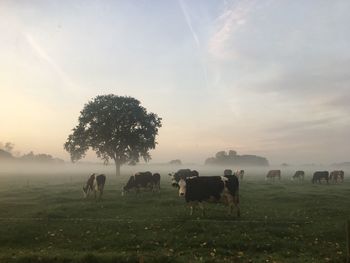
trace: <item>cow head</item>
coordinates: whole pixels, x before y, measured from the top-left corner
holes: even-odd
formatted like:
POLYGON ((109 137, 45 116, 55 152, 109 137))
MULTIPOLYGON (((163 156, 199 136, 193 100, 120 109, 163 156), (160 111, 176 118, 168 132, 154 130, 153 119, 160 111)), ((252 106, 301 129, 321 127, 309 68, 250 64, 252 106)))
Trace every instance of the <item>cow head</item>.
POLYGON ((131 176, 128 181, 126 185, 123 188, 122 192, 122 196, 124 196, 126 192, 127 192, 135 186, 135 177, 133 176, 131 176))
POLYGON ((227 176, 231 176, 233 173, 231 169, 225 169, 224 171, 224 175, 227 176))
POLYGON ((87 196, 88 190, 88 186, 83 186, 83 192, 85 199, 87 196))
POLYGON ((179 196, 185 196, 186 192, 186 180, 182 179, 180 179, 178 183, 179 191, 179 196))
POLYGON ((83 186, 83 191, 85 199, 88 195, 90 190, 91 191, 93 189, 93 185, 95 178, 95 173, 91 174, 85 186, 83 186))

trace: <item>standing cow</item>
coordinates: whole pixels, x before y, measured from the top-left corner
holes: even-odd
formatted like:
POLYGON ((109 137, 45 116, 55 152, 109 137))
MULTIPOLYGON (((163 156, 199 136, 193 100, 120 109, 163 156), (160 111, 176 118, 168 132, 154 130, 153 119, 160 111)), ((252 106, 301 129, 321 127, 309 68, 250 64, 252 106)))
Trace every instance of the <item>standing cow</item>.
POLYGON ((279 179, 280 181, 281 177, 281 170, 272 170, 268 171, 268 172, 265 179, 266 180, 270 179, 275 180, 275 178, 279 179))
POLYGON ((86 184, 83 188, 83 192, 86 199, 92 191, 93 193, 94 191, 94 195, 95 199, 97 195, 97 192, 99 192, 99 199, 101 199, 103 194, 104 187, 106 179, 106 177, 104 174, 100 174, 96 176, 94 172, 89 178, 86 183, 86 184))
POLYGON ((330 177, 329 178, 331 182, 336 183, 343 182, 344 180, 344 171, 342 170, 335 170, 330 173, 330 177))
POLYGON ((180 179, 178 183, 179 189, 179 196, 184 196, 186 201, 190 206, 190 215, 194 214, 193 213, 194 207, 198 205, 202 210, 202 215, 204 215, 204 209, 203 202, 222 202, 227 204, 229 208, 229 213, 231 214, 233 210, 233 206, 236 206, 237 210, 237 216, 240 217, 239 196, 239 182, 236 176, 232 175, 228 176, 220 176, 198 177, 192 177, 184 179, 180 179))
POLYGON ((161 178, 159 173, 154 173, 153 176, 153 190, 156 191, 160 192, 160 178, 161 178))
POLYGON ((296 171, 292 178, 292 180, 298 180, 296 179, 300 180, 304 180, 305 174, 305 172, 300 170, 298 171, 296 171))
POLYGON ((324 179, 327 183, 328 185, 329 181, 329 172, 327 171, 316 171, 313 175, 312 182, 313 184, 317 182, 321 184, 321 180, 323 180, 324 179))

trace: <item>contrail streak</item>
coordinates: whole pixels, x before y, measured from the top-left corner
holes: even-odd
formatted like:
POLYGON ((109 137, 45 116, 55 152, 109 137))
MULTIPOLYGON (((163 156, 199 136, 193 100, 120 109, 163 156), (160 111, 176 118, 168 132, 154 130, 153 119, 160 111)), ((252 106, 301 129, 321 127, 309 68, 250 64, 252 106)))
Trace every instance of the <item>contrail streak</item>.
MULTIPOLYGON (((192 22, 189 13, 185 4, 183 0, 178 0, 180 7, 185 18, 186 23, 191 33, 195 43, 198 49, 200 50, 200 42, 196 32, 193 27, 192 24, 192 22)), ((208 72, 206 65, 202 57, 201 60, 201 64, 203 73, 204 81, 208 89, 209 86, 208 75, 207 71, 208 72)))
POLYGON ((187 24, 195 42, 198 48, 200 47, 200 43, 197 35, 194 29, 193 28, 191 20, 185 4, 183 1, 184 0, 178 0, 180 6, 184 16, 187 24))
POLYGON ((78 87, 71 79, 63 70, 54 60, 40 45, 33 37, 30 33, 24 33, 25 37, 27 41, 31 47, 40 58, 50 65, 53 69, 68 87, 70 87, 72 90, 77 88, 78 87))

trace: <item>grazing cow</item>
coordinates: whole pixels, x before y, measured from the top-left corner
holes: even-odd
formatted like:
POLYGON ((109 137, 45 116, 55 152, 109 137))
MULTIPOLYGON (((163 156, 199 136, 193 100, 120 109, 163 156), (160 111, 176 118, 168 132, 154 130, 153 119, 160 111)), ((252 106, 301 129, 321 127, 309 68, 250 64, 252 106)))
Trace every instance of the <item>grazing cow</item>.
POLYGON ((237 209, 237 216, 240 217, 239 198, 239 183, 237 177, 233 175, 228 175, 226 176, 220 176, 198 177, 191 177, 184 179, 180 179, 178 184, 179 188, 179 196, 184 196, 186 201, 190 206, 190 215, 193 215, 193 210, 196 205, 199 205, 202 210, 202 214, 204 215, 204 207, 202 202, 222 202, 228 204, 229 210, 230 215, 233 210, 233 206, 235 205, 237 209))
POLYGON ((292 178, 292 180, 298 179, 299 180, 304 180, 305 174, 305 172, 300 170, 298 171, 296 171, 292 178))
POLYGON ((83 190, 85 198, 87 198, 91 192, 94 192, 94 196, 96 199, 97 192, 99 192, 99 200, 102 196, 106 179, 106 177, 103 173, 96 176, 94 173, 89 177, 86 184, 83 188, 83 190))
POLYGON ((240 179, 238 180, 243 180, 244 175, 245 171, 243 170, 237 170, 235 173, 235 174, 237 177, 238 178, 240 179))
POLYGON ((194 170, 186 169, 181 169, 176 172, 177 173, 170 174, 168 175, 172 177, 171 182, 172 180, 172 186, 174 187, 178 187, 178 183, 181 179, 185 179, 191 177, 198 177, 199 175, 198 171, 194 170))
POLYGON ((148 171, 146 172, 139 172, 135 174, 136 175, 130 177, 127 183, 123 188, 122 195, 123 195, 133 189, 135 189, 137 194, 141 189, 156 191, 154 190, 160 190, 160 174, 158 173, 152 174, 152 173, 148 171))
POLYGON ((315 182, 321 183, 322 178, 323 179, 326 180, 327 184, 329 183, 329 172, 327 171, 317 171, 313 174, 312 183, 317 183, 315 182))
POLYGON ((330 173, 330 178, 329 176, 330 181, 334 183, 343 182, 344 180, 344 171, 340 170, 335 170, 330 173))
POLYGON ((281 178, 281 170, 272 170, 268 171, 268 172, 265 179, 267 180, 268 179, 276 180, 274 179, 277 178, 280 180, 281 178))

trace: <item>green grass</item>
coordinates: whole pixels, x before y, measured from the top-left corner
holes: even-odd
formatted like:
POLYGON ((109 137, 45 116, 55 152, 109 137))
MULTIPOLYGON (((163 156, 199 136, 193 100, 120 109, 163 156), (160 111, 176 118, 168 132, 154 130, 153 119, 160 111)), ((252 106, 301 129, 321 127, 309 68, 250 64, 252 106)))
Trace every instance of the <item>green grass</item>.
POLYGON ((350 183, 346 182, 338 185, 312 185, 309 180, 299 183, 285 179, 280 182, 266 182, 257 176, 247 175, 240 188, 241 204, 241 218, 228 215, 226 207, 219 204, 206 204, 206 216, 202 217, 199 210, 191 217, 183 199, 179 198, 175 189, 171 187, 168 176, 162 177, 161 194, 146 192, 137 195, 133 192, 123 198, 120 193, 121 186, 127 181, 127 175, 117 179, 108 176, 103 201, 96 201, 92 198, 86 200, 82 199, 82 185, 86 176, 77 176, 73 181, 56 179, 53 184, 49 179, 28 176, 27 179, 13 177, 2 177, 0 181, 0 262, 140 262, 236 262, 346 262, 345 221, 350 219, 350 183))

